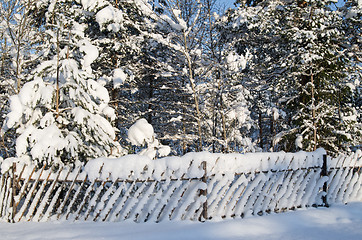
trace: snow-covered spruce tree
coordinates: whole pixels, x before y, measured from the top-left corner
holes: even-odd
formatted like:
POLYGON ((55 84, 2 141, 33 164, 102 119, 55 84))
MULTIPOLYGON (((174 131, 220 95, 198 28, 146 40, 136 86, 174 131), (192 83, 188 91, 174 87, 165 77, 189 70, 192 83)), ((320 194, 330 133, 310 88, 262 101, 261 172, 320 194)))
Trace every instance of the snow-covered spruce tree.
MULTIPOLYGON (((119 139, 127 146, 127 129, 140 117, 146 118, 155 128, 155 132, 160 136, 163 141, 173 142, 176 147, 183 135, 180 125, 170 119, 178 119, 182 109, 189 107, 184 103, 180 102, 180 96, 190 99, 190 94, 185 92, 185 87, 180 84, 178 75, 169 74, 174 64, 179 62, 174 50, 168 47, 163 40, 171 30, 164 27, 165 23, 155 12, 155 7, 143 0, 93 1, 82 1, 82 6, 88 13, 79 20, 87 24, 86 32, 92 44, 99 49, 99 57, 93 61, 91 67, 98 81, 104 83, 111 93, 111 103, 116 111, 116 124, 120 130, 119 139), (160 32, 166 34, 161 37, 160 32)), ((176 72, 182 72, 181 68, 176 72)))
POLYGON ((79 1, 83 10, 87 12, 79 20, 85 27, 85 32, 90 41, 98 50, 98 57, 92 62, 91 67, 96 78, 100 82, 110 91, 112 105, 116 111, 116 123, 121 132, 121 137, 126 139, 126 132, 122 130, 128 128, 142 114, 147 103, 139 100, 139 89, 142 88, 142 80, 146 74, 147 65, 144 64, 144 54, 141 44, 146 44, 143 33, 147 25, 146 19, 147 15, 152 9, 146 1, 136 0, 103 1, 95 0, 90 0, 88 1, 79 1))
POLYGON ((288 98, 285 102, 285 110, 290 120, 289 130, 284 133, 284 144, 286 151, 301 149, 310 151, 322 146, 331 153, 343 150, 346 143, 352 140, 350 129, 355 122, 352 117, 353 111, 350 104, 344 104, 352 93, 347 86, 346 76, 349 59, 343 54, 344 49, 345 37, 342 27, 343 18, 339 11, 330 10, 331 1, 318 0, 309 2, 292 2, 285 5, 285 12, 286 26, 283 31, 284 43, 288 52, 285 58, 286 73, 285 78, 281 78, 282 94, 288 98))
POLYGON ((203 115, 203 119, 202 124, 204 137, 203 144, 205 149, 214 152, 250 151, 250 140, 248 137, 249 114, 247 99, 248 91, 243 87, 241 79, 242 72, 246 65, 247 56, 237 54, 233 48, 221 40, 220 36, 223 28, 218 29, 216 22, 219 17, 217 13, 217 5, 215 1, 208 0, 204 0, 201 14, 205 28, 203 29, 202 46, 202 61, 203 71, 202 80, 198 85, 201 101, 200 108, 203 115))
POLYGON ((353 119, 356 123, 352 126, 353 135, 351 145, 354 146, 361 147, 362 139, 362 64, 362 15, 362 2, 357 0, 349 0, 339 9, 343 14, 343 28, 345 35, 345 41, 343 45, 345 53, 349 60, 349 67, 347 73, 348 76, 347 81, 347 85, 350 89, 352 93, 351 97, 345 100, 351 100, 344 103, 350 104, 354 114, 352 115, 353 119))
POLYGON ((152 85, 156 89, 152 92, 154 101, 150 103, 155 105, 150 109, 153 114, 151 117, 156 133, 159 125, 164 128, 159 135, 160 138, 170 142, 169 146, 176 145, 182 147, 176 150, 180 153, 184 153, 188 151, 201 150, 203 144, 202 137, 202 118, 200 108, 200 98, 198 84, 202 78, 201 55, 202 52, 201 45, 203 23, 201 15, 202 7, 200 1, 152 1, 154 12, 150 17, 156 25, 148 35, 152 40, 149 46, 151 60, 156 67, 152 85))
POLYGON ((283 27, 282 17, 284 13, 284 9, 279 7, 281 1, 273 0, 274 1, 252 2, 242 2, 238 9, 228 11, 218 22, 221 35, 220 41, 230 46, 228 56, 249 56, 247 63, 241 72, 236 72, 229 75, 236 81, 251 92, 248 97, 250 116, 254 122, 253 127, 248 130, 249 137, 258 141, 259 147, 264 150, 273 150, 274 146, 273 142, 273 138, 282 126, 281 110, 278 100, 276 91, 278 91, 277 84, 277 80, 283 72, 284 67, 280 62, 285 53, 281 40, 280 32, 283 27))
POLYGON ((76 22, 84 13, 80 5, 72 1, 65 0, 61 1, 44 0, 37 2, 29 12, 29 16, 39 21, 39 29, 45 29, 46 36, 42 44, 43 54, 46 59, 37 66, 33 72, 29 82, 22 87, 19 94, 11 97, 11 111, 8 115, 4 126, 5 130, 15 128, 18 135, 16 142, 16 157, 20 159, 28 158, 39 165, 48 164, 70 164, 78 161, 85 162, 90 159, 101 156, 106 156, 119 150, 119 144, 114 141, 115 131, 109 121, 115 119, 114 110, 108 106, 109 100, 108 91, 100 84, 94 80, 90 66, 96 57, 98 51, 84 34, 84 26, 76 22))
MULTIPOLYGON (((0 1, 0 87, 0 127, 2 126, 9 109, 9 96, 18 93, 25 80, 27 74, 29 74, 33 60, 37 57, 35 53, 36 46, 40 39, 40 35, 31 24, 31 20, 27 13, 34 0, 9 0, 7 1, 0 1)), ((9 131, 5 134, 1 131, 0 138, 0 154, 7 157, 15 155, 15 136, 13 131, 9 131)))
POLYGON ((225 48, 221 52, 221 60, 215 66, 206 83, 202 85, 204 89, 203 94, 204 102, 202 110, 205 114, 207 132, 206 130, 205 133, 208 140, 209 148, 214 152, 238 152, 255 151, 252 139, 250 137, 250 131, 254 124, 250 116, 250 92, 246 89, 242 80, 243 73, 249 56, 247 52, 245 56, 237 54, 234 49, 225 48))

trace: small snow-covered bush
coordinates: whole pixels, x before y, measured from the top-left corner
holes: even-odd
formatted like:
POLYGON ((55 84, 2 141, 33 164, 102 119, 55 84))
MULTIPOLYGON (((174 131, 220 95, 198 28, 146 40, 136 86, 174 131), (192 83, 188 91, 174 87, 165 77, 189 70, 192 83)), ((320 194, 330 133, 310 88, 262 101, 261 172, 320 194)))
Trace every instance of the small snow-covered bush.
POLYGON ((128 133, 128 139, 132 145, 143 147, 141 146, 145 146, 145 148, 141 150, 138 154, 147 156, 152 159, 156 157, 160 157, 167 156, 170 152, 170 147, 161 144, 155 137, 154 130, 151 124, 148 123, 147 120, 142 118, 138 120, 129 128, 128 133))

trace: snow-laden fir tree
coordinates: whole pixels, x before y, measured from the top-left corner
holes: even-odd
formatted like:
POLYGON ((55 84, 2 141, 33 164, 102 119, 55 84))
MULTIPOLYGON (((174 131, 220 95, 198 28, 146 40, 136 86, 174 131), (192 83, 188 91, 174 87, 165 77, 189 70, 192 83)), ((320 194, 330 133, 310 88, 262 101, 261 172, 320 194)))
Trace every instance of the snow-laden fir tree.
POLYGON ((250 133, 254 125, 250 115, 250 93, 242 81, 243 71, 246 67, 249 56, 249 54, 242 55, 238 55, 234 49, 225 48, 221 52, 221 60, 216 63, 208 82, 202 85, 205 89, 203 92, 204 103, 202 108, 205 115, 207 143, 212 145, 210 149, 214 152, 246 152, 255 151, 254 144, 250 133))
POLYGON ((115 130, 110 123, 115 117, 114 110, 108 106, 109 100, 108 91, 99 83, 95 81, 90 66, 98 54, 97 48, 93 46, 85 35, 85 26, 77 22, 84 12, 81 5, 77 4, 73 1, 63 1, 43 0, 36 2, 28 15, 39 21, 39 30, 44 29, 46 35, 42 44, 44 62, 40 62, 34 70, 30 79, 22 88, 19 94, 11 97, 10 102, 11 111, 7 116, 4 129, 15 128, 18 135, 16 142, 16 158, 21 159, 29 159, 39 165, 47 164, 54 165, 73 163, 78 161, 85 162, 92 158, 119 153, 119 145, 115 140, 115 130))
POLYGON ((345 5, 340 8, 344 16, 343 21, 343 28, 345 35, 345 41, 343 46, 345 50, 345 53, 349 60, 348 76, 347 83, 353 95, 349 98, 351 106, 354 112, 353 116, 356 123, 351 130, 354 132, 351 144, 358 147, 361 147, 362 139, 362 63, 362 15, 362 1, 354 0, 345 1, 345 5))
POLYGON ((244 81, 249 87, 253 96, 252 107, 252 118, 258 121, 260 146, 264 147, 265 142, 275 149, 290 151, 301 149, 312 150, 318 147, 323 147, 332 152, 343 150, 353 138, 355 134, 356 110, 351 107, 351 90, 349 86, 351 79, 346 78, 350 75, 351 58, 346 57, 346 40, 342 26, 345 19, 340 11, 333 11, 330 7, 331 1, 313 1, 309 2, 297 1, 292 2, 274 0, 270 1, 255 1, 241 5, 238 10, 230 11, 228 17, 223 18, 223 38, 241 53, 248 51, 254 56, 249 62, 244 77, 244 81))
POLYGON ((330 8, 331 1, 320 0, 310 2, 294 2, 285 4, 285 28, 282 33, 285 48, 288 52, 285 58, 284 64, 287 68, 285 78, 280 78, 281 94, 288 97, 285 102, 285 109, 290 120, 289 130, 285 132, 284 142, 287 151, 300 149, 311 151, 323 146, 329 152, 338 152, 344 149, 353 138, 353 127, 355 123, 354 112, 349 102, 351 94, 347 79, 349 60, 344 53, 345 34, 342 28, 343 16, 339 11, 335 11, 330 8))
POLYGON ((272 1, 263 1, 241 2, 239 8, 229 10, 218 22, 221 35, 220 41, 229 45, 234 55, 245 56, 249 56, 247 63, 242 71, 231 74, 231 76, 239 80, 242 85, 250 91, 248 99, 250 114, 255 123, 253 128, 248 130, 249 137, 258 141, 258 146, 264 150, 273 150, 273 138, 282 125, 282 117, 276 93, 277 89, 275 84, 283 71, 280 61, 283 57, 284 52, 280 45, 281 41, 280 31, 284 27, 280 17, 284 12, 282 8, 278 8, 280 1, 274 0, 272 1))
MULTIPOLYGON (((34 53, 40 38, 40 34, 32 25, 31 19, 27 14, 34 0, 9 0, 7 1, 0 1, 0 87, 0 127, 2 126, 5 116, 9 110, 9 96, 18 93, 21 87, 24 83, 27 75, 32 67, 32 62, 38 57, 34 53)), ((6 135, 0 135, 0 155, 6 156, 6 157, 14 155, 15 145, 15 137, 13 132, 9 131, 6 135)))
MULTIPOLYGON (((250 123, 250 115, 248 102, 249 92, 242 84, 241 77, 246 66, 247 59, 249 55, 245 55, 236 53, 234 48, 221 40, 223 27, 221 27, 215 22, 221 17, 217 13, 217 6, 216 1, 204 0, 202 10, 204 29, 202 39, 202 57, 203 75, 202 80, 199 84, 201 102, 200 107, 203 114, 203 119, 202 123, 204 138, 204 148, 210 151, 215 152, 246 151, 252 151, 252 145, 249 137, 250 123)), ((222 15, 224 12, 218 12, 222 15)))
POLYGON ((176 151, 180 153, 195 150, 201 150, 202 146, 202 119, 200 109, 200 101, 198 85, 200 81, 203 68, 200 68, 201 56, 201 49, 202 21, 200 17, 200 13, 202 8, 200 1, 170 1, 150 1, 152 5, 153 13, 149 14, 149 18, 154 27, 148 30, 147 36, 149 45, 142 49, 148 54, 146 61, 151 73, 144 80, 146 92, 142 95, 150 98, 148 110, 149 114, 145 116, 152 124, 161 140, 168 141, 170 145, 178 146, 176 151))
POLYGON ((146 1, 136 0, 103 1, 95 0, 89 0, 87 1, 79 1, 83 9, 86 13, 77 21, 85 25, 86 34, 93 46, 96 46, 98 50, 98 57, 92 62, 91 67, 96 78, 100 82, 110 91, 112 105, 116 111, 116 124, 121 131, 121 135, 126 139, 126 133, 121 129, 126 129, 143 113, 144 105, 147 105, 143 101, 139 101, 138 96, 140 86, 144 77, 147 67, 144 61, 144 55, 141 44, 147 45, 143 33, 147 25, 146 19, 147 14, 153 10, 146 1))
MULTIPOLYGON (((88 13, 79 20, 87 24, 86 32, 92 44, 98 48, 100 56, 92 63, 91 67, 97 79, 109 89, 111 94, 111 103, 116 111, 116 125, 120 129, 119 138, 126 146, 127 130, 139 117, 145 118, 154 126, 157 133, 164 141, 179 142, 178 136, 183 135, 180 124, 174 124, 178 121, 169 121, 178 118, 184 107, 188 108, 187 104, 179 102, 181 96, 186 98, 185 87, 180 84, 178 74, 171 77, 169 73, 172 66, 179 63, 176 52, 167 46, 168 41, 164 41, 168 34, 174 30, 165 27, 165 21, 155 13, 155 7, 143 0, 136 0, 102 1, 91 0, 82 2, 83 7, 88 13)), ((176 72, 182 72, 181 68, 176 72)))

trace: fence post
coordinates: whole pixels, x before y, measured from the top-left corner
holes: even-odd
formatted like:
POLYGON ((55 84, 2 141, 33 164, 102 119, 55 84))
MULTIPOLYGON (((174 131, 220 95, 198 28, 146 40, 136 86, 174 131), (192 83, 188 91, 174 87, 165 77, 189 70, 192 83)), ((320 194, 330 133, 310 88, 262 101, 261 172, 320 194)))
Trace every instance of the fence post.
MULTIPOLYGON (((201 196, 205 196, 206 198, 205 202, 203 204, 203 210, 199 220, 201 221, 203 217, 203 219, 205 222, 208 218, 208 211, 207 194, 207 187, 205 190, 201 190, 200 193, 201 196)), ((206 185, 207 183, 207 164, 205 160, 204 162, 203 160, 202 165, 204 172, 204 174, 202 178, 202 180, 206 185)))
POLYGON ((16 204, 15 200, 17 184, 16 177, 16 163, 14 162, 12 166, 12 176, 11 182, 12 186, 11 187, 11 205, 12 209, 10 218, 10 220, 13 224, 15 221, 14 221, 16 213, 16 204))
MULTIPOLYGON (((321 174, 322 178, 324 176, 328 176, 327 161, 327 156, 325 153, 323 156, 323 162, 321 174)), ((322 200, 324 208, 325 207, 329 207, 327 200, 327 195, 328 189, 327 182, 325 182, 323 186, 323 192, 326 194, 322 196, 322 200)))

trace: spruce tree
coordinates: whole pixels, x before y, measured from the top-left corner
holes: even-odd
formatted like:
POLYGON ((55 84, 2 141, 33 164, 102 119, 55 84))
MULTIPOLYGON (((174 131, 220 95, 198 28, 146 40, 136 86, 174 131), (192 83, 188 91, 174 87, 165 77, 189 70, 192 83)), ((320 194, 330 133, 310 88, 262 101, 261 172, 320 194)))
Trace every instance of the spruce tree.
POLYGON ((30 10, 29 15, 39 23, 39 29, 44 29, 45 37, 42 43, 43 57, 30 76, 29 81, 21 89, 19 94, 11 97, 11 111, 8 115, 4 126, 5 130, 15 128, 18 135, 16 142, 16 157, 20 159, 28 158, 39 165, 48 164, 52 165, 71 164, 81 161, 85 162, 92 158, 109 155, 119 150, 119 145, 115 140, 115 130, 110 123, 115 117, 113 109, 108 106, 109 100, 108 91, 99 83, 95 81, 90 66, 97 56, 98 51, 86 36, 84 31, 85 27, 77 21, 84 13, 82 6, 72 1, 39 1, 30 10))

